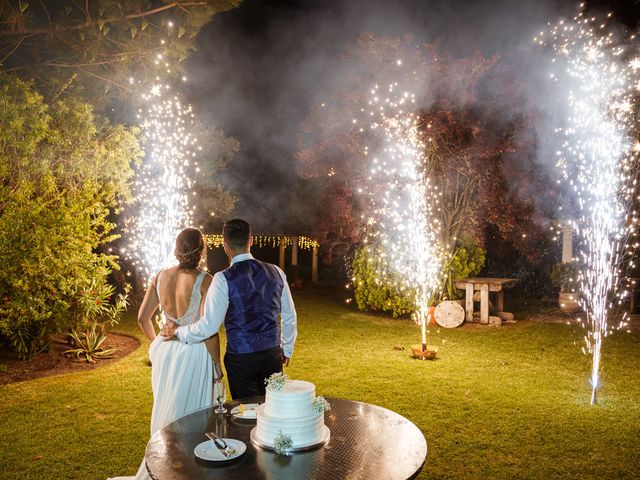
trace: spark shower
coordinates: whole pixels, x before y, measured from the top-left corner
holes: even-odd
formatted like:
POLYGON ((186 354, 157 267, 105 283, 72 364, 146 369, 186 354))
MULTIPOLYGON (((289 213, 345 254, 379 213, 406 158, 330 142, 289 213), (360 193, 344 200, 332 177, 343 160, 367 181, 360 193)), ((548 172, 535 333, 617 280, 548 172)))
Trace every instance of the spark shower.
MULTIPOLYGON (((376 84, 370 91, 368 106, 363 111, 374 144, 373 153, 369 156, 369 146, 365 150, 367 157, 371 157, 365 192, 370 210, 367 214, 369 240, 368 253, 378 255, 379 275, 382 282, 400 281, 399 290, 411 292, 417 309, 414 320, 421 326, 423 352, 427 350, 426 330, 428 309, 439 286, 443 256, 438 242, 439 224, 436 212, 439 207, 439 190, 429 177, 424 160, 425 146, 418 131, 415 109, 415 95, 403 90, 397 82, 393 82, 384 89, 376 84)), ((397 66, 403 65, 399 59, 397 66)))
POLYGON ((581 240, 578 255, 581 272, 579 280, 581 298, 580 302, 587 318, 581 319, 587 331, 585 338, 586 349, 592 355, 591 390, 591 404, 597 403, 597 392, 600 386, 601 358, 603 340, 610 332, 609 320, 611 308, 627 294, 619 288, 622 268, 635 249, 628 243, 635 235, 637 220, 631 206, 637 194, 636 183, 638 156, 632 136, 637 127, 637 97, 640 87, 637 72, 640 67, 640 61, 626 42, 620 40, 612 33, 606 33, 606 23, 594 17, 587 18, 581 13, 569 21, 562 20, 546 34, 542 32, 534 40, 541 45, 551 44, 554 52, 552 80, 556 88, 554 93, 565 110, 565 125, 555 130, 562 146, 557 150, 557 165, 573 194, 578 214, 572 225, 581 240))
POLYGON ((194 114, 190 105, 185 105, 177 94, 172 94, 170 86, 157 83, 142 97, 143 105, 137 113, 146 142, 146 155, 137 172, 134 188, 137 214, 128 234, 129 244, 126 255, 131 258, 146 281, 150 280, 158 271, 175 263, 173 252, 175 238, 181 229, 191 225, 195 206, 190 204, 194 174, 199 170, 195 158, 200 148, 189 127, 193 123, 194 114))

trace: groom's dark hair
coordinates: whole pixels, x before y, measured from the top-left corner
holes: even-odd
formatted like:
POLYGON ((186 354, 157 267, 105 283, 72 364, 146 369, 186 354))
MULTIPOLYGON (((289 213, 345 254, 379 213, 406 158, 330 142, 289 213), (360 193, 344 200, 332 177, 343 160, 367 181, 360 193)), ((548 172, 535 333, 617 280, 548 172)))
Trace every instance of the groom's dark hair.
POLYGON ((251 227, 246 221, 239 219, 233 219, 225 222, 223 228, 223 237, 227 244, 235 248, 242 248, 248 246, 251 235, 251 227))

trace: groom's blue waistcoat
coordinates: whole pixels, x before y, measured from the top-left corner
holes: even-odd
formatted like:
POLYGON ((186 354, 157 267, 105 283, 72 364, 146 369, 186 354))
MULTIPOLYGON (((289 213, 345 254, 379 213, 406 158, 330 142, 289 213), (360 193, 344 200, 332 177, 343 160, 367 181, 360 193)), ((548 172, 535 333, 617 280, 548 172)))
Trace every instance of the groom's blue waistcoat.
POLYGON ((281 296, 284 283, 276 267, 270 264, 253 259, 236 262, 223 272, 228 284, 229 304, 225 319, 225 326, 227 341, 227 352, 235 354, 243 354, 257 352, 280 346, 280 337, 279 316, 281 308, 281 296))

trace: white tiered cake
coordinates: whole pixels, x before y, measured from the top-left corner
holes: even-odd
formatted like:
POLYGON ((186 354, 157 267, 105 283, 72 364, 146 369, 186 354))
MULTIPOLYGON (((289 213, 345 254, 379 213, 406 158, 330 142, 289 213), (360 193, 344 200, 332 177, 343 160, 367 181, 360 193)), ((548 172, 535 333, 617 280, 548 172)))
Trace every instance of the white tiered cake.
POLYGON ((279 391, 267 388, 265 402, 257 408, 257 423, 253 433, 258 443, 268 446, 273 446, 277 437, 282 434, 290 436, 292 443, 292 448, 302 448, 318 444, 328 439, 328 429, 324 424, 324 411, 318 412, 314 410, 313 405, 315 398, 315 385, 309 382, 298 380, 288 380, 279 391))

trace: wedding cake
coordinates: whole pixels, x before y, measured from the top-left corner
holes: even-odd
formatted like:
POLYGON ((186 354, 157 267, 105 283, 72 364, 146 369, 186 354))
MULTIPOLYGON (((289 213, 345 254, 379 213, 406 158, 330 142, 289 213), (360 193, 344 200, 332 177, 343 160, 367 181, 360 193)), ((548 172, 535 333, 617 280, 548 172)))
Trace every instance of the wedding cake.
POLYGON ((318 444, 327 440, 329 435, 328 429, 324 424, 324 411, 328 409, 328 403, 321 397, 315 397, 315 384, 306 381, 296 380, 290 380, 284 375, 276 375, 269 379, 264 403, 257 407, 257 423, 252 435, 259 444, 282 450, 301 448, 318 444))

